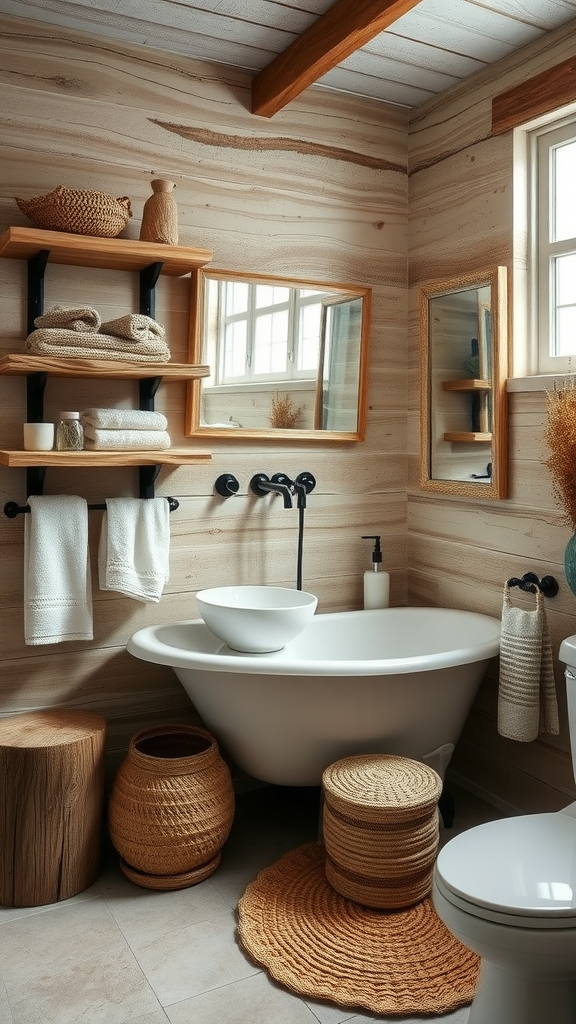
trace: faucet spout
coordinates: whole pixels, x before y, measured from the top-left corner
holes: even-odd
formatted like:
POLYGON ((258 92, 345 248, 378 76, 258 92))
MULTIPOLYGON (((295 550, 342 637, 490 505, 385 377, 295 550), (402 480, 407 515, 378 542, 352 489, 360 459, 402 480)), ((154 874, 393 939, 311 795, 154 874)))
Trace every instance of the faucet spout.
POLYGON ((292 497, 290 488, 288 484, 269 479, 265 474, 257 474, 250 480, 250 488, 255 495, 262 496, 268 493, 278 493, 283 497, 284 509, 292 509, 292 497))

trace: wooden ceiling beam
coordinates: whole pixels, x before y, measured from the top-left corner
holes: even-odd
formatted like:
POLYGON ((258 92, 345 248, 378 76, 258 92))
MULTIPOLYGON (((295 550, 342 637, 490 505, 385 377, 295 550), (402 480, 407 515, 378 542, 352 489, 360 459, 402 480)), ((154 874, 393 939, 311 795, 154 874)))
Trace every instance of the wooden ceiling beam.
POLYGON ((416 6, 421 0, 338 0, 335 4, 265 68, 256 75, 252 84, 252 112, 262 116, 271 117, 305 89, 416 6))

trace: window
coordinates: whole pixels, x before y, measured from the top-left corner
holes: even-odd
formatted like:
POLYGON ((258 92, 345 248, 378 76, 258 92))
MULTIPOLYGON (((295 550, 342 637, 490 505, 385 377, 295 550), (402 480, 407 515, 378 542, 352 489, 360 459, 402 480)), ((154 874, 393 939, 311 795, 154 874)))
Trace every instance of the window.
POLYGON ((219 281, 217 301, 218 336, 221 340, 216 353, 216 385, 311 379, 315 378, 318 372, 320 335, 323 301, 328 296, 322 291, 242 281, 219 281))
POLYGON ((531 206, 529 276, 529 315, 537 360, 535 371, 541 373, 559 373, 576 371, 576 121, 547 125, 531 133, 531 188, 529 192, 531 206))

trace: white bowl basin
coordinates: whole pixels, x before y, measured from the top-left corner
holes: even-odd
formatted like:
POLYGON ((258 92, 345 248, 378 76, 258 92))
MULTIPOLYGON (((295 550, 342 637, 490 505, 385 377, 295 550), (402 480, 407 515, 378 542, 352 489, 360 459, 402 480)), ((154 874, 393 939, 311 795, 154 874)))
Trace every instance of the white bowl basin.
POLYGON ((309 593, 282 587, 249 586, 227 586, 203 590, 196 594, 199 611, 205 623, 216 636, 234 650, 246 653, 268 653, 280 650, 290 641, 300 634, 312 618, 317 607, 317 598, 309 593))

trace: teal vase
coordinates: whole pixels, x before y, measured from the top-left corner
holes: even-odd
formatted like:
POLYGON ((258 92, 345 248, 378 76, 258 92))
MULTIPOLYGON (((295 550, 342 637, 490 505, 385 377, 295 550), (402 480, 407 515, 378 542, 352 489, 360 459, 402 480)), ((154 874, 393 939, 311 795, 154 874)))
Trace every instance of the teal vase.
POLYGON ((565 549, 564 564, 566 580, 571 591, 576 597, 576 532, 571 537, 565 549))

